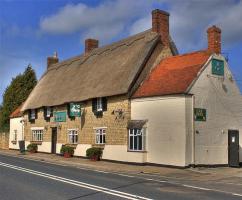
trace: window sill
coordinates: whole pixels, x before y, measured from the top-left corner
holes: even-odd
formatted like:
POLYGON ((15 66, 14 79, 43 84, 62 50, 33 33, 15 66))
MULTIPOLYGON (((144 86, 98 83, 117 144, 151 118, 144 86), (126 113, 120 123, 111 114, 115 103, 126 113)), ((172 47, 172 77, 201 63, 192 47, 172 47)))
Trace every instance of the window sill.
POLYGON ((42 145, 42 141, 30 141, 31 145, 32 144, 42 145))
POLYGON ((104 150, 105 144, 93 144, 92 147, 103 148, 104 150))
POLYGON ((140 153, 147 153, 147 151, 145 150, 127 150, 127 152, 131 152, 140 153))
POLYGON ((65 146, 67 146, 71 147, 76 148, 78 144, 76 142, 75 144, 71 143, 66 143, 65 146))
POLYGON ((12 144, 17 144, 17 141, 13 140, 15 141, 11 141, 12 144))

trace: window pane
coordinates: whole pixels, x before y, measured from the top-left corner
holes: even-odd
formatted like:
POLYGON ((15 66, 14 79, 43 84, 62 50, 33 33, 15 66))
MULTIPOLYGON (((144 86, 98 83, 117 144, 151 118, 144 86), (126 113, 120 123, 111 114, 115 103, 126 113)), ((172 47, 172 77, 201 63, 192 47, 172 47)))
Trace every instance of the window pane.
POLYGON ((96 142, 98 145, 99 141, 99 135, 96 135, 96 142))
POLYGON ((138 150, 142 150, 142 136, 140 135, 141 136, 137 136, 138 140, 138 150))
POLYGON ((106 142, 105 135, 103 135, 103 142, 105 145, 106 142))
POLYGON ((103 139, 102 135, 99 136, 100 140, 101 145, 103 143, 103 139))
POLYGON ((137 150, 137 144, 138 144, 137 140, 137 136, 134 136, 134 150, 137 150))
POLYGON ((130 136, 130 145, 129 149, 132 150, 133 150, 133 136, 130 136))

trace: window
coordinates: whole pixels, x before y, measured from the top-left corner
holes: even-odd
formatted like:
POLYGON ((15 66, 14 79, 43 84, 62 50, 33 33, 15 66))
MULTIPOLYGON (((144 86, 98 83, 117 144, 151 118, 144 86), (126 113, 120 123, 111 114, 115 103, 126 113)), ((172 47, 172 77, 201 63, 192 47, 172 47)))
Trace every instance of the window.
POLYGON ((145 149, 145 136, 144 131, 145 133, 144 129, 137 129, 133 128, 135 129, 129 129, 129 150, 136 151, 144 151, 145 149))
POLYGON ((102 102, 102 98, 97 98, 97 111, 102 111, 103 109, 102 102))
POLYGON ((78 134, 77 129, 69 129, 68 132, 68 143, 71 144, 77 144, 78 142, 78 134))
POLYGON ((101 97, 103 98, 96 98, 92 100, 92 110, 94 114, 101 113, 107 111, 107 98, 105 97, 101 97))
POLYGON ((96 138, 96 144, 105 144, 105 141, 106 129, 102 128, 97 128, 96 130, 95 128, 96 138))
POLYGON ((46 107, 46 117, 49 118, 51 117, 51 107, 46 107))
POLYGON ((40 128, 42 129, 32 129, 32 141, 38 141, 42 142, 43 140, 43 130, 45 129, 40 128))
POLYGON ((36 115, 35 111, 36 110, 32 109, 30 111, 30 119, 33 120, 35 119, 36 115))
POLYGON ((13 137, 13 141, 17 141, 17 130, 14 130, 13 137))

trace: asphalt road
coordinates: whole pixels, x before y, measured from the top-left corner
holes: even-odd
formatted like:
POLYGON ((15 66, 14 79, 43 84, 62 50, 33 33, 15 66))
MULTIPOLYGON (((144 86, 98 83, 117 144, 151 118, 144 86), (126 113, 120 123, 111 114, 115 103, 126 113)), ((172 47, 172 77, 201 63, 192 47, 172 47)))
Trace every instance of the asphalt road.
POLYGON ((105 172, 81 169, 70 167, 51 164, 42 162, 23 159, 4 155, 0 155, 0 200, 66 200, 91 199, 97 200, 108 199, 153 199, 176 200, 194 199, 198 200, 219 199, 219 200, 242 199, 242 194, 241 196, 225 191, 208 190, 197 186, 196 183, 184 181, 185 182, 176 182, 167 178, 154 180, 145 177, 114 174, 105 172))

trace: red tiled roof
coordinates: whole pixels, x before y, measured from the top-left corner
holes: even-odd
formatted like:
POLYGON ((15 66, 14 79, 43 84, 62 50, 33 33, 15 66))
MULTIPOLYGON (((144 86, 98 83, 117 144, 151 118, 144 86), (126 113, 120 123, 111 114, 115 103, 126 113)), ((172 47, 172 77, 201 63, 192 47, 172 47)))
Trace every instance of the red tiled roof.
POLYGON ((196 78, 199 71, 203 66, 211 55, 206 51, 199 51, 190 53, 176 56, 169 57, 163 60, 153 69, 148 77, 133 95, 134 98, 143 97, 156 96, 172 94, 178 94, 185 93, 187 89, 195 78, 196 78))
POLYGON ((23 116, 22 115, 21 109, 23 104, 22 105, 17 108, 17 109, 13 111, 9 117, 11 118, 15 118, 23 116))

